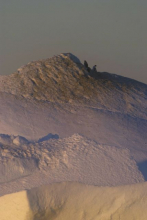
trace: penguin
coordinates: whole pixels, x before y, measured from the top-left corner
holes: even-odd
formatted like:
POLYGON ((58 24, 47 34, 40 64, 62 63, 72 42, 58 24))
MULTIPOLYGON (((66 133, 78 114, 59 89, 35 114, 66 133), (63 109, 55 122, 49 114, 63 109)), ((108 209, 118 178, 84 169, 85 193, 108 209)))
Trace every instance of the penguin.
POLYGON ((93 71, 97 71, 96 68, 97 65, 94 65, 92 69, 93 71))
POLYGON ((88 72, 90 73, 91 69, 88 65, 87 61, 85 59, 84 64, 84 65, 88 72))
POLYGON ((87 70, 88 68, 88 64, 86 60, 84 62, 84 66, 85 66, 87 70))

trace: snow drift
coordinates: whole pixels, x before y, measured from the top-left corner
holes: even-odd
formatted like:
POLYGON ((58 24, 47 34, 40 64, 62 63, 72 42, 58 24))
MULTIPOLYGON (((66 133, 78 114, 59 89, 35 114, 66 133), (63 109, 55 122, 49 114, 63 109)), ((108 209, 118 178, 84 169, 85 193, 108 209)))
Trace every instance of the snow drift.
POLYGON ((85 138, 77 134, 75 134, 68 138, 60 139, 51 139, 47 141, 30 143, 21 137, 9 136, 1 136, 1 143, 3 142, 0 148, 0 174, 1 172, 0 181, 1 185, 0 192, 0 196, 7 192, 11 193, 16 191, 34 187, 43 184, 65 181, 82 182, 80 183, 102 186, 114 186, 130 184, 142 182, 144 181, 143 175, 141 173, 138 169, 136 162, 131 157, 128 149, 123 149, 112 146, 107 146, 99 144, 91 140, 85 138))

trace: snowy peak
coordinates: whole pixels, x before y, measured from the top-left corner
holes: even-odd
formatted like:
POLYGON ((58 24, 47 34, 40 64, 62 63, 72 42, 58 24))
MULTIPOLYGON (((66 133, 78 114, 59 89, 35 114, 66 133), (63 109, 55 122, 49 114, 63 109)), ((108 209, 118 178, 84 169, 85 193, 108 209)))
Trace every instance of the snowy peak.
POLYGON ((10 93, 18 97, 23 97, 29 99, 33 99, 43 101, 47 101, 56 103, 83 104, 90 107, 102 109, 107 110, 114 112, 121 112, 146 119, 147 117, 147 85, 124 77, 118 76, 114 74, 104 73, 93 71, 88 72, 86 68, 80 61, 77 57, 70 53, 63 53, 48 59, 41 60, 31 62, 24 66, 20 68, 16 72, 9 76, 0 77, 0 92, 10 93))
POLYGON ((58 56, 61 57, 64 59, 69 59, 73 61, 74 63, 81 64, 80 60, 78 59, 80 58, 78 58, 74 55, 70 53, 63 53, 58 56))
POLYGON ((53 58, 44 59, 42 60, 29 62, 28 64, 23 66, 19 68, 18 68, 17 72, 21 74, 27 73, 32 70, 39 69, 39 67, 43 69, 41 70, 44 70, 43 67, 45 68, 45 67, 47 68, 51 66, 53 67, 56 66, 64 66, 64 67, 76 64, 79 64, 80 66, 81 63, 79 59, 77 57, 70 53, 62 53, 62 54, 55 56, 51 57, 53 58))
POLYGON ((47 59, 43 60, 31 62, 26 65, 21 67, 16 72, 9 76, 1 77, 0 82, 0 91, 13 94, 13 95, 22 96, 26 98, 32 98, 40 100, 56 101, 60 99, 64 101, 68 99, 65 95, 68 89, 73 91, 73 87, 77 87, 78 75, 84 75, 86 71, 78 58, 73 55, 69 53, 65 54, 65 53, 60 55, 52 57, 51 59, 47 59))

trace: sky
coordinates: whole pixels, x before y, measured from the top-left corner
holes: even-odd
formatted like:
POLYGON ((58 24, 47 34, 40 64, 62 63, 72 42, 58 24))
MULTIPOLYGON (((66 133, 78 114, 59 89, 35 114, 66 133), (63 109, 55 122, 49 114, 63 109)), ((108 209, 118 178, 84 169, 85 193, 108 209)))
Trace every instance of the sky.
POLYGON ((47 58, 57 55, 64 52, 70 52, 77 56, 83 62, 85 59, 91 67, 96 64, 98 71, 105 71, 117 74, 138 80, 147 84, 147 1, 143 0, 40 0, 1 0, 0 5, 0 75, 7 75, 12 73, 17 70, 20 66, 24 65, 31 61, 47 58))

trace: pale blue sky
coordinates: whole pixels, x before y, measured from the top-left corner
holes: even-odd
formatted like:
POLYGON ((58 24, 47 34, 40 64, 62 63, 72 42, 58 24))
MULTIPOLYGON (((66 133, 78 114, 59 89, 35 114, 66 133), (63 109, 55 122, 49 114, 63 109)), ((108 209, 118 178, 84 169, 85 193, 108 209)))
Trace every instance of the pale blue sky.
POLYGON ((143 82, 147 83, 147 1, 143 0, 24 0, 1 0, 0 5, 0 75, 9 74, 13 72, 22 65, 23 65, 31 61, 50 57, 65 52, 70 52, 79 57, 82 62, 86 59, 91 66, 97 63, 97 69, 100 71, 105 71, 137 79, 143 82))

